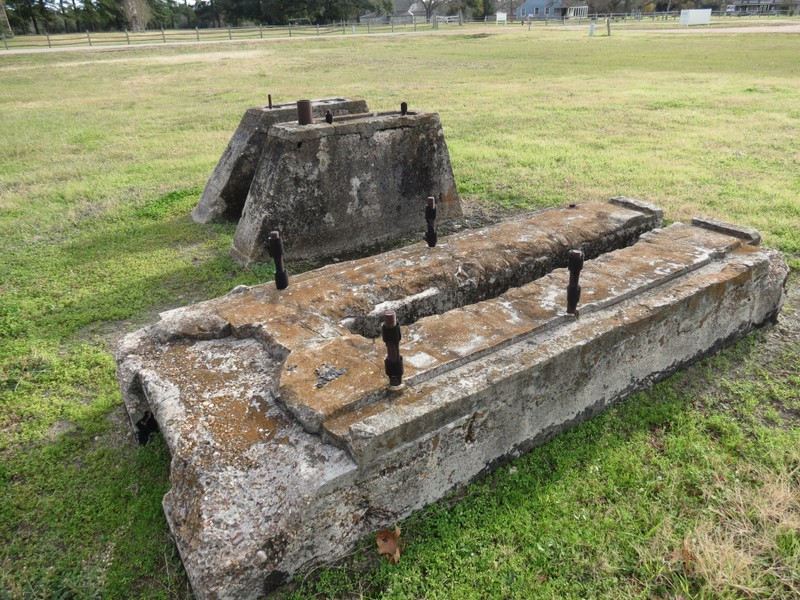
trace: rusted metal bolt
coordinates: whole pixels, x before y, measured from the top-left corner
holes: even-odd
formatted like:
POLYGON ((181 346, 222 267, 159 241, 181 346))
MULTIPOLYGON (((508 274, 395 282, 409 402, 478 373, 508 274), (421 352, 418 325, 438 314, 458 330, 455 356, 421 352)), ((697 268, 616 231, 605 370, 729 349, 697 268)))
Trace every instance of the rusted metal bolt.
POLYGON ((309 125, 313 123, 313 119, 312 108, 311 100, 303 99, 305 100, 298 100, 297 103, 298 125, 309 125))
POLYGON ((403 101, 405 102, 401 102, 401 110, 400 108, 401 115, 406 115, 408 111, 408 106, 407 102, 403 101))
POLYGON ((284 250, 282 240, 278 231, 273 231, 269 233, 268 252, 270 257, 274 259, 275 265, 275 282, 277 290, 282 290, 288 288, 288 275, 285 267, 283 258, 284 250))
POLYGON ((271 94, 268 94, 268 108, 271 109, 273 108, 272 99, 272 98, 271 94))
POLYGON ((334 119, 333 114, 329 111, 331 110, 327 110, 325 114, 325 120, 328 124, 332 124, 334 119))
POLYGON ((381 333, 382 340, 386 344, 387 354, 384 362, 386 375, 389 377, 389 386, 396 387, 402 385, 403 367, 403 360, 400 354, 399 344, 401 339, 400 327, 397 321, 396 313, 393 311, 388 311, 384 313, 381 333))
POLYGON ((577 314, 577 306, 580 299, 581 291, 581 287, 579 284, 579 278, 584 262, 584 253, 580 250, 573 249, 569 251, 568 260, 568 268, 570 275, 569 282, 567 288, 567 313, 572 314, 577 314))
POLYGON ((435 221, 436 219, 436 201, 433 196, 429 196, 426 200, 425 217, 427 226, 427 230, 424 239, 427 243, 429 247, 435 247, 437 242, 437 234, 435 221))

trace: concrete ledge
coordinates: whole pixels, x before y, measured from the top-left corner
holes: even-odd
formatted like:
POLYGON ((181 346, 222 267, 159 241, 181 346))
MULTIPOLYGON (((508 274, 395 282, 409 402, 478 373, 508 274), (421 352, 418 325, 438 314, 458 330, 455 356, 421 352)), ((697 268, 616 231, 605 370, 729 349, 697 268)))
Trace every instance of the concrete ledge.
POLYGON ((755 229, 727 223, 711 218, 696 217, 692 219, 691 223, 695 226, 718 232, 744 240, 748 243, 756 246, 760 245, 761 239, 760 233, 755 229))
POLYGON ((609 202, 615 205, 656 216, 660 219, 663 219, 663 210, 651 203, 624 196, 618 196, 610 199, 609 202))
POLYGON ((781 306, 788 267, 779 253, 747 244, 737 237, 680 223, 644 234, 638 243, 600 254, 584 265, 579 317, 564 314, 567 273, 562 267, 476 300, 471 287, 488 286, 499 273, 511 282, 516 265, 554 264, 541 249, 542 238, 554 240, 553 252, 602 240, 625 240, 620 231, 658 219, 615 205, 587 205, 541 213, 526 221, 501 224, 493 233, 469 232, 448 241, 439 254, 417 247, 326 268, 294 278, 282 293, 267 284, 165 314, 161 323, 126 337, 118 351, 118 374, 125 404, 134 423, 146 409, 154 414, 172 453, 171 487, 163 506, 197 598, 257 598, 296 571, 343 554, 361 537, 413 512, 498 464, 527 450, 775 317, 781 306), (351 331, 353 314, 369 315, 385 302, 428 303, 437 297, 461 298, 420 316, 408 308, 401 349, 408 363, 403 393, 387 393, 382 343, 351 331), (426 292, 433 287, 453 293, 426 292))

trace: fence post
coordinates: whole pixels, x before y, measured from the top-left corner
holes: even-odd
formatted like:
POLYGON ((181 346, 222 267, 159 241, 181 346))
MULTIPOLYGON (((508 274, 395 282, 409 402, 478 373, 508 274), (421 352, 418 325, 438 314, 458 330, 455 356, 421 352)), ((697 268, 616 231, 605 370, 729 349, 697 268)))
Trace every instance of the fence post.
POLYGON ((162 39, 163 43, 167 43, 166 42, 165 32, 163 27, 161 27, 162 39))
POLYGON ((200 40, 199 28, 197 27, 195 27, 196 33, 196 41, 199 42, 200 40))
POLYGON ((130 39, 129 34, 127 29, 124 29, 127 45, 130 45, 130 39))
POLYGON ((344 20, 342 22, 342 33, 344 36, 346 32, 345 27, 346 29, 346 24, 344 20))
POLYGON ((228 32, 229 36, 229 40, 232 40, 232 34, 230 26, 231 25, 227 25, 228 32))
POLYGON ((316 33, 318 36, 320 31, 319 24, 319 23, 317 23, 316 26, 316 33))
POLYGON ((392 17, 390 17, 391 32, 394 33, 394 22, 392 17))
POLYGON ((91 39, 89 30, 87 29, 86 33, 88 41, 90 48, 92 45, 92 41, 91 39))
POLYGON ((414 31, 416 32, 417 30, 417 26, 416 17, 414 16, 413 15, 412 19, 414 27, 414 31))
POLYGON ((259 28, 260 38, 263 39, 263 25, 261 24, 260 23, 259 28))
POLYGON ((367 19, 368 34, 371 33, 370 28, 370 21, 368 20, 367 19))
POLYGON ((288 23, 289 38, 290 37, 292 37, 292 25, 290 20, 288 23))
POLYGON ((4 34, 0 34, 0 38, 2 38, 2 40, 4 47, 5 50, 8 50, 8 45, 6 37, 4 34))
POLYGON ((47 40, 48 48, 50 48, 52 47, 49 33, 48 31, 45 31, 46 38, 47 40))

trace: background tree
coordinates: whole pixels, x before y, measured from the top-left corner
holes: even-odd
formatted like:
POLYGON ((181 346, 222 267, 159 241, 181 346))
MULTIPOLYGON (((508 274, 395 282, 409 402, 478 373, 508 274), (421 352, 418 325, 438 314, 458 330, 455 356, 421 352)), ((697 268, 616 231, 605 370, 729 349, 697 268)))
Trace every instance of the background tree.
POLYGON ((5 7, 3 0, 0 0, 0 33, 6 35, 10 35, 12 32, 11 26, 6 12, 5 7))
POLYGON ((424 8, 426 13, 426 19, 429 20, 435 11, 440 8, 447 3, 447 0, 420 0, 420 1, 424 8))
POLYGON ((124 18, 127 23, 128 27, 131 31, 141 31, 146 29, 147 25, 150 20, 151 12, 150 6, 146 0, 122 0, 121 5, 121 11, 124 18))

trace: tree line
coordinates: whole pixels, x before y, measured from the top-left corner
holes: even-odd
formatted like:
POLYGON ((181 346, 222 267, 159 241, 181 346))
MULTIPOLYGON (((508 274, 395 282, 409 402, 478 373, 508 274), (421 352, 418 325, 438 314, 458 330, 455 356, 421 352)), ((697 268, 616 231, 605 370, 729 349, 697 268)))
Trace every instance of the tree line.
MULTIPOLYGON (((195 28, 203 28, 257 24, 269 25, 290 23, 307 24, 321 24, 344 21, 353 21, 366 14, 392 15, 396 11, 395 0, 197 0, 192 6, 185 0, 0 0, 0 11, 5 3, 7 21, 14 33, 64 33, 93 31, 195 28)), ((420 0, 428 19, 433 14, 460 14, 472 18, 482 18, 504 9, 513 17, 513 10, 525 0, 420 0)), ((589 0, 590 13, 629 12, 633 10, 675 10, 684 6, 700 5, 703 1, 679 0, 589 0)), ((575 4, 584 4, 579 0, 573 0, 575 4)), ((0 33, 5 24, 0 21, 0 33)))
POLYGON ((394 13, 393 0, 199 0, 191 5, 184 0, 1 0, 4 4, 9 24, 15 34, 37 33, 35 34, 95 31, 159 29, 197 27, 204 28, 253 24, 324 23, 352 20, 371 12, 394 13))

